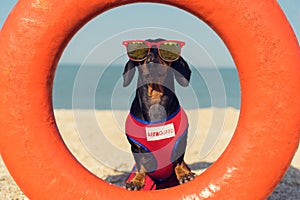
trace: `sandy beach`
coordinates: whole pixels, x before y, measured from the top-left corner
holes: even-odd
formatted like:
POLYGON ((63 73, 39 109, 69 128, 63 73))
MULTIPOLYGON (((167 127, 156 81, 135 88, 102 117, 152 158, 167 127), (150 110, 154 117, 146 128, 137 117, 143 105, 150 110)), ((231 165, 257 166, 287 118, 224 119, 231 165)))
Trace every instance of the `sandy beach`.
MULTIPOLYGON (((124 122, 128 111, 78 110, 55 110, 56 121, 62 136, 66 144, 74 156, 90 171, 102 179, 114 184, 121 186, 126 178, 134 163, 127 140, 124 133, 124 122)), ((189 117, 189 136, 185 160, 196 174, 200 174, 216 160, 222 153, 228 144, 234 132, 239 115, 239 111, 233 108, 220 109, 214 108, 206 108, 208 109, 190 110, 186 110, 189 117)), ((273 193, 268 199, 271 200, 296 200, 300 199, 300 151, 298 150, 287 173, 284 178, 273 193)), ((1 159, 0 160, 0 200, 17 200, 27 199, 14 182, 1 159)))

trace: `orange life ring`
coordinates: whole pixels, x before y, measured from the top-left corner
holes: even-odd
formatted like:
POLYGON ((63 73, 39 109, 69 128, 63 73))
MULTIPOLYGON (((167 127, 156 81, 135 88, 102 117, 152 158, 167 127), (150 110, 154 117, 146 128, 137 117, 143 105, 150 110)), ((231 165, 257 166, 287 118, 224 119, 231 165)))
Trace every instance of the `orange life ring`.
POLYGON ((55 122, 51 101, 53 78, 57 63, 66 45, 74 34, 86 23, 94 17, 111 8, 130 3, 140 2, 144 0, 79 0, 75 2, 71 0, 20 0, 12 11, 1 32, 0 45, 0 92, 0 104, 1 116, 0 121, 1 135, 0 140, 2 157, 15 181, 30 199, 162 199, 203 199, 207 198, 218 199, 262 199, 268 196, 285 173, 298 146, 300 134, 300 60, 298 42, 286 18, 275 0, 242 0, 238 2, 229 0, 213 0, 209 1, 189 0, 156 0, 150 1, 172 5, 188 11, 203 20, 219 34, 231 52, 237 67, 240 79, 242 94, 240 118, 233 138, 222 156, 204 173, 192 181, 180 186, 163 190, 147 192, 131 192, 106 183, 84 169, 68 151, 61 138, 55 122))

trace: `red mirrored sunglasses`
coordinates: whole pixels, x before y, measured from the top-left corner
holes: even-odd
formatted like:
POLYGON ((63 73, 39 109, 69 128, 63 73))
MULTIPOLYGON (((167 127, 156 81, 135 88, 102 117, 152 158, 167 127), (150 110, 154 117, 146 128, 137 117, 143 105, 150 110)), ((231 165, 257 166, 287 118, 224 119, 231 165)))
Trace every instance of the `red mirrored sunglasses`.
POLYGON ((128 57, 132 60, 135 61, 142 61, 146 59, 149 53, 151 48, 155 47, 158 49, 158 53, 161 58, 165 61, 170 62, 176 61, 180 56, 181 52, 181 48, 185 45, 185 42, 176 40, 167 40, 156 42, 151 42, 143 40, 129 40, 127 41, 123 41, 122 45, 125 45, 127 52, 128 57))

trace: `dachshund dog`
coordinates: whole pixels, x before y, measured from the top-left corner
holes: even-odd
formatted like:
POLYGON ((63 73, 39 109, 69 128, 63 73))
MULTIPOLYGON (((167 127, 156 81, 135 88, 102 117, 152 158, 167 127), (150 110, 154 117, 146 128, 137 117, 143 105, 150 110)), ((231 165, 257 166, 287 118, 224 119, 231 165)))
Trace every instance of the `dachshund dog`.
POLYGON ((144 187, 146 175, 150 177, 156 185, 156 189, 161 189, 178 185, 194 179, 195 174, 191 172, 189 168, 184 161, 184 155, 187 143, 187 135, 188 121, 185 112, 180 106, 178 99, 175 94, 174 78, 182 87, 187 87, 190 81, 191 71, 186 61, 180 55, 181 48, 185 42, 171 40, 157 39, 155 40, 148 40, 124 41, 123 43, 127 49, 127 53, 130 59, 126 64, 123 74, 123 86, 125 87, 129 85, 133 79, 136 69, 138 70, 138 76, 136 93, 133 101, 131 105, 130 113, 127 118, 126 123, 126 133, 136 164, 136 170, 133 178, 125 183, 126 190, 139 190, 144 187))

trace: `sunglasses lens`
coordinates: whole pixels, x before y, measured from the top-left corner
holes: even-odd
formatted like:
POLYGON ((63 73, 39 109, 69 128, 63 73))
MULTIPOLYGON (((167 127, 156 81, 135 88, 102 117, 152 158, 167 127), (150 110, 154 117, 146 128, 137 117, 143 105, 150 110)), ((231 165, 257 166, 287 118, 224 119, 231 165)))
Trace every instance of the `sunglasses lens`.
POLYGON ((164 60, 169 61, 174 61, 178 59, 180 55, 181 49, 180 44, 179 44, 175 42, 163 42, 165 43, 161 43, 159 47, 159 51, 160 55, 164 60))
POLYGON ((130 42, 127 47, 128 56, 132 59, 135 60, 142 60, 147 56, 148 52, 148 45, 146 43, 142 42, 130 42))

